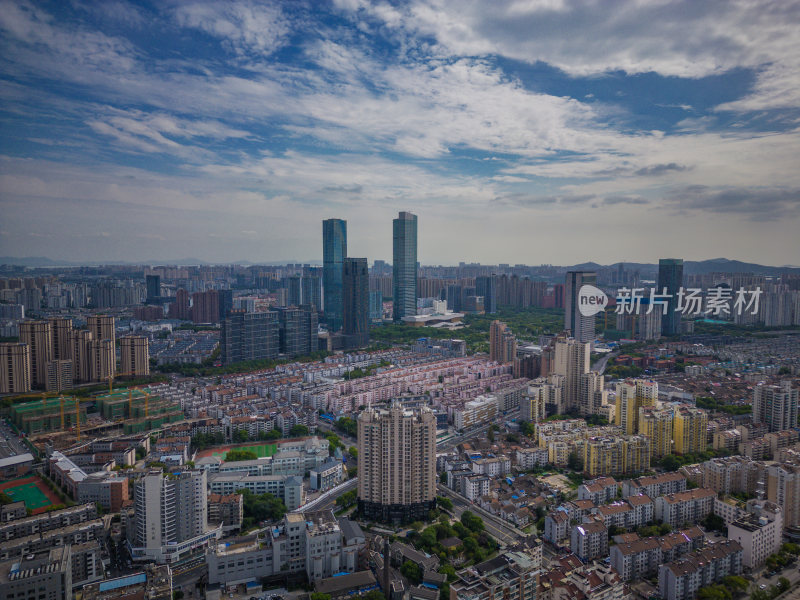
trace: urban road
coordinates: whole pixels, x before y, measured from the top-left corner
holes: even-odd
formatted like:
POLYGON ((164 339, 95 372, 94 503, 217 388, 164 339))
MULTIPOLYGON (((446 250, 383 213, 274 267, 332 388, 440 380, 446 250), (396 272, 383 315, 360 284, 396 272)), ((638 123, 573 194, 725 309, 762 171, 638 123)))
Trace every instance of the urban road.
POLYGON ((461 495, 456 493, 440 483, 438 489, 440 494, 450 499, 453 503, 453 513, 458 519, 466 511, 471 511, 482 519, 485 531, 497 540, 502 545, 507 546, 514 545, 526 537, 526 534, 509 523, 472 504, 468 499, 461 495))

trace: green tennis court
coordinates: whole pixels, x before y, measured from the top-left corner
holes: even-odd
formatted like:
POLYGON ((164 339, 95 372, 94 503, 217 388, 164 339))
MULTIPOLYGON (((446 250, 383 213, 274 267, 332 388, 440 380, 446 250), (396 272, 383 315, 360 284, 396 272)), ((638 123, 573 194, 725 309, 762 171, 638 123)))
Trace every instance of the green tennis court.
POLYGON ((52 503, 48 497, 43 493, 35 483, 25 483, 18 486, 8 488, 2 491, 15 501, 23 501, 28 509, 34 510, 45 507, 50 506, 52 503))
POLYGON ((230 450, 240 450, 253 452, 258 458, 262 458, 269 457, 275 454, 277 450, 277 444, 256 444, 254 445, 230 446, 216 450, 211 453, 211 456, 216 456, 221 458, 224 460, 230 450))

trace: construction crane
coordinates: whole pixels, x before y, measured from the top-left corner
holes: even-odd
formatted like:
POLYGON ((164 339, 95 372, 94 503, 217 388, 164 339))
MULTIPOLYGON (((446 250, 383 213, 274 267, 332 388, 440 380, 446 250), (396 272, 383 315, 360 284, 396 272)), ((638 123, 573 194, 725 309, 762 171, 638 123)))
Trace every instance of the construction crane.
POLYGON ((79 400, 77 396, 74 398, 75 402, 76 425, 76 431, 77 441, 80 442, 80 419, 79 404, 79 400))

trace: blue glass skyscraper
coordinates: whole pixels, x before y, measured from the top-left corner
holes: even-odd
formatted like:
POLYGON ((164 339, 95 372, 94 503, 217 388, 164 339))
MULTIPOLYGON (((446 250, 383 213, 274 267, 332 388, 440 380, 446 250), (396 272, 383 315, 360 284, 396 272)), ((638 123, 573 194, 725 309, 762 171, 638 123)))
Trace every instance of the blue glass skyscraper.
POLYGON ((415 315, 417 306, 417 216, 409 212, 400 212, 398 218, 393 220, 393 317, 395 322, 399 322, 403 317, 415 315))
POLYGON ((678 303, 678 299, 677 294, 683 283, 683 259, 675 259, 670 258, 659 260, 659 265, 656 293, 661 294, 665 291, 672 296, 668 299, 667 314, 662 317, 661 334, 664 336, 670 336, 679 335, 681 331, 681 312, 677 311, 678 303))
POLYGON ((328 219, 323 221, 323 289, 324 317, 330 331, 337 331, 343 327, 343 266, 344 259, 347 255, 347 240, 346 221, 341 219, 328 219))

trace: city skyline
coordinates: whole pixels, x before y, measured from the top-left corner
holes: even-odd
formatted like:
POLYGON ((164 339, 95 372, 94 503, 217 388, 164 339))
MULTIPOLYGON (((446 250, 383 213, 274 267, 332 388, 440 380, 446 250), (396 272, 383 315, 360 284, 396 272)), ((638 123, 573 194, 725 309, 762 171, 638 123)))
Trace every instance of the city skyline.
POLYGON ((192 256, 210 262, 309 260, 323 255, 316 224, 320 218, 342 218, 363 235, 348 248, 351 255, 390 259, 389 215, 405 210, 420 215, 419 258, 423 264, 452 264, 461 261, 570 264, 679 256, 706 259, 721 256, 781 266, 799 255, 800 179, 794 164, 800 140, 796 124, 800 43, 793 34, 800 19, 798 3, 676 3, 653 5, 621 1, 611 10, 566 1, 539 5, 497 4, 490 13, 479 3, 458 7, 421 0, 397 6, 358 0, 319 3, 199 2, 157 5, 121 1, 101 5, 7 1, 0 12, 3 135, 0 141, 1 256, 55 256, 68 261, 157 261, 192 256))

